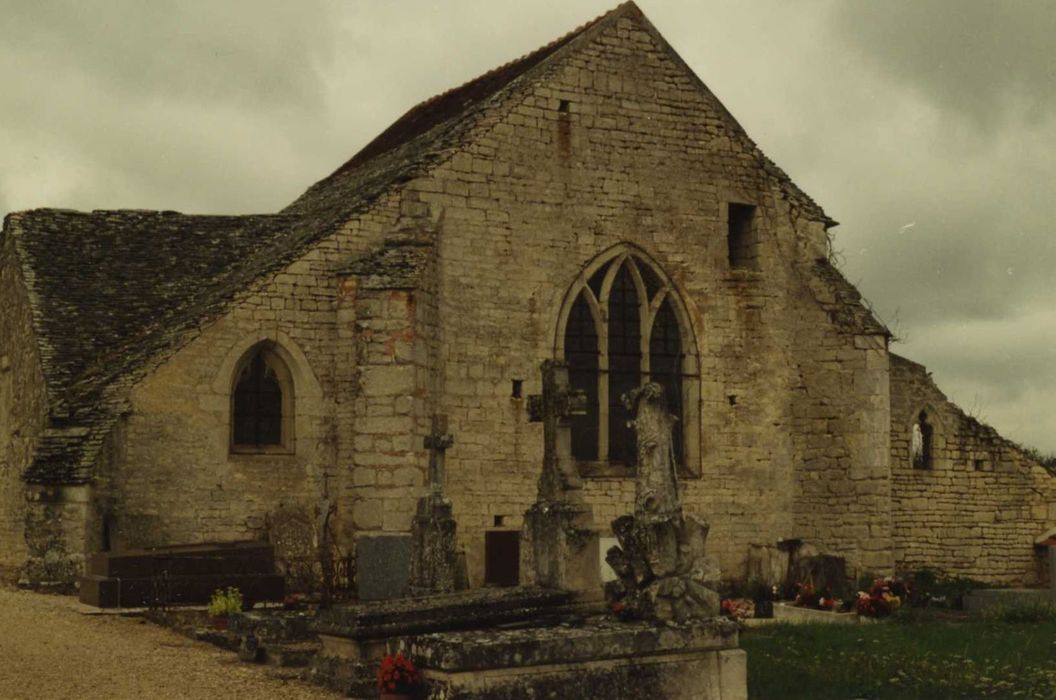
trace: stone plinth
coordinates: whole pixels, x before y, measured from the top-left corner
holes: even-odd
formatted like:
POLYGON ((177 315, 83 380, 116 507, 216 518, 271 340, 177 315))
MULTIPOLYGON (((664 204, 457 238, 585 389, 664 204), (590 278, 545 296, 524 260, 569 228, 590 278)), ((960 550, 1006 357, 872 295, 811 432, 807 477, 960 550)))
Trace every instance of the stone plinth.
POLYGON ((521 548, 523 579, 524 584, 579 592, 588 598, 601 596, 601 584, 597 534, 592 527, 593 515, 589 506, 578 502, 536 502, 525 514, 521 548))
POLYGON ((467 577, 457 551, 456 540, 457 525, 453 515, 451 502, 439 493, 430 493, 419 500, 412 526, 412 548, 409 593, 414 596, 448 593, 465 589, 467 585, 467 577))

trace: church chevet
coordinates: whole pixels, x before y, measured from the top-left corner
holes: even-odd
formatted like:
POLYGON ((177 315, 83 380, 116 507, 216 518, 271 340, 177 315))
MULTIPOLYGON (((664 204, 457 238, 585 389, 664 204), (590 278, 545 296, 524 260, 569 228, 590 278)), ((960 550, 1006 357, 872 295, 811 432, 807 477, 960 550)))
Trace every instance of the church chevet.
POLYGON ((779 581, 795 558, 839 561, 849 580, 929 569, 999 585, 1040 586, 1050 583, 1048 542, 1056 542, 1056 478, 1034 456, 948 401, 925 367, 890 351, 891 334, 832 261, 837 222, 766 155, 634 3, 629 2, 539 49, 414 106, 357 153, 276 213, 224 217, 167 211, 35 209, 7 215, 0 243, 0 579, 73 593, 100 555, 142 550, 270 543, 290 590, 298 561, 325 553, 368 598, 411 589, 431 565, 411 556, 428 520, 460 565, 448 589, 514 586, 568 573, 529 570, 548 541, 538 501, 546 491, 569 494, 567 521, 589 536, 576 554, 599 579, 610 578, 615 521, 628 512, 676 513, 713 582, 779 581))

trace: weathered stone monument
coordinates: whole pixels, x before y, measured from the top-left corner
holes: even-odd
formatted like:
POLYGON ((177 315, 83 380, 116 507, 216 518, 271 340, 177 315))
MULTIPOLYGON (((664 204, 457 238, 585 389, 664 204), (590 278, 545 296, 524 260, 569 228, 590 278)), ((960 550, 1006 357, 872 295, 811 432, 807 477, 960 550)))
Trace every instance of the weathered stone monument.
POLYGON ((541 366, 543 394, 528 397, 530 421, 543 423, 544 441, 544 457, 542 471, 539 478, 536 502, 526 511, 522 536, 522 582, 526 584, 580 592, 588 596, 597 596, 600 589, 597 536, 594 526, 592 509, 583 496, 581 479, 572 460, 571 447, 571 416, 585 412, 586 397, 582 392, 570 390, 568 365, 547 359, 541 366))
POLYGON ((424 438, 424 447, 430 451, 429 476, 429 492, 418 501, 416 513, 412 523, 412 547, 409 592, 415 596, 453 592, 467 587, 467 579, 463 561, 459 556, 456 541, 457 526, 452 511, 452 503, 443 493, 445 451, 454 444, 454 437, 447 431, 447 417, 437 415, 433 417, 431 433, 424 438))
MULTIPOLYGON (((530 400, 531 419, 543 422, 545 447, 536 503, 527 511, 523 533, 526 575, 532 586, 458 592, 338 607, 320 613, 314 624, 324 649, 313 663, 313 678, 356 698, 372 696, 371 675, 383 653, 400 651, 414 660, 426 685, 420 696, 429 700, 508 700, 531 697, 635 699, 697 698, 708 700, 743 700, 747 697, 745 653, 737 648, 737 625, 718 616, 719 596, 710 588, 719 574, 703 555, 708 525, 681 511, 671 437, 672 419, 665 410, 662 388, 653 383, 631 393, 638 450, 638 484, 635 513, 613 522, 620 546, 611 548, 608 559, 620 577, 605 588, 622 608, 617 617, 588 602, 590 593, 601 592, 597 532, 569 451, 569 417, 583 408, 584 396, 569 389, 567 366, 551 361, 543 363, 543 393, 530 400)), ((414 581, 417 589, 449 583, 450 559, 436 562, 453 552, 454 525, 441 491, 443 452, 453 442, 439 419, 425 444, 432 450, 430 493, 423 497, 415 523, 414 581), (425 554, 431 542, 448 549, 436 559, 425 554)))
POLYGON ((637 435, 637 477, 634 515, 623 516, 613 521, 612 528, 620 544, 607 552, 606 559, 619 578, 606 584, 606 593, 611 605, 627 618, 681 622, 716 617, 719 612, 720 599, 713 587, 718 583, 719 571, 704 554, 709 525, 694 516, 683 513, 679 496, 672 438, 674 419, 667 411, 663 388, 655 383, 649 383, 623 396, 625 403, 635 414, 632 426, 637 435))

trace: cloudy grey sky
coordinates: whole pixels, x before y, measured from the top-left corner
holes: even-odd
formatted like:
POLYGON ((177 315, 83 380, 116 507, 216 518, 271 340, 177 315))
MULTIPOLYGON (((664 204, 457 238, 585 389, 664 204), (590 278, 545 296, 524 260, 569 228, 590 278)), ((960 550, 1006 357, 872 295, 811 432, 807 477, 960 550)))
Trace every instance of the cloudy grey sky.
MULTIPOLYGON (((960 0, 639 0, 641 8, 767 153, 842 224, 834 230, 844 269, 903 340, 892 349, 927 365, 951 399, 1014 439, 1056 453, 1056 197, 1056 49, 1056 2, 960 0)), ((540 46, 614 6, 616 0, 536 0, 532 3, 491 0, 300 0, 184 0, 167 4, 135 0, 0 0, 0 212, 43 206, 78 208, 159 208, 201 213, 274 212, 340 164, 414 103, 540 46)))

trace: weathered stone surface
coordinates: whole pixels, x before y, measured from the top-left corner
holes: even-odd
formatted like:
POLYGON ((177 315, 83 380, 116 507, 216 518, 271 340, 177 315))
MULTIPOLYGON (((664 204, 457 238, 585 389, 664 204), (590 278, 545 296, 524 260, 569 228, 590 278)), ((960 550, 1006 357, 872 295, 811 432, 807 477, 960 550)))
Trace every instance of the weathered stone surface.
POLYGON ((313 625, 315 632, 359 640, 391 637, 439 631, 481 628, 514 622, 521 622, 566 614, 574 596, 571 592, 521 587, 510 589, 482 589, 443 595, 336 606, 330 610, 320 612, 313 625))
POLYGON ((585 624, 538 627, 525 629, 453 632, 415 636, 408 649, 423 666, 439 671, 473 671, 583 662, 661 653, 688 653, 733 648, 738 644, 737 624, 724 618, 716 618, 676 627, 659 626, 645 622, 622 622, 594 618, 585 624))
POLYGON ((466 588, 468 583, 464 569, 464 562, 458 555, 456 537, 457 526, 453 516, 451 502, 438 493, 432 493, 420 499, 412 527, 412 541, 410 578, 408 592, 416 596, 451 592, 466 588))
POLYGON ((409 591, 413 595, 448 593, 466 588, 468 583, 463 560, 459 555, 456 537, 457 525, 453 515, 451 502, 443 494, 445 452, 455 441, 446 430, 446 417, 434 416, 431 433, 424 439, 424 447, 430 451, 429 478, 429 493, 419 500, 412 524, 412 543, 409 591))
POLYGON ((357 538, 356 555, 356 578, 358 597, 363 601, 383 600, 402 597, 406 592, 409 584, 412 541, 409 535, 376 535, 357 538))
POLYGON ((704 555, 709 526, 697 517, 683 515, 679 494, 671 437, 674 418, 667 413, 663 388, 652 382, 624 397, 625 403, 636 410, 635 422, 639 458, 634 516, 624 516, 613 521, 612 526, 620 545, 609 550, 606 559, 619 578, 604 585, 612 608, 625 618, 670 621, 681 623, 713 617, 719 613, 720 599, 718 593, 709 587, 718 584, 719 568, 704 555))
POLYGON ((594 528, 592 507, 584 501, 582 493, 583 483, 573 463, 571 451, 571 417, 582 410, 583 393, 570 390, 568 368, 565 364, 547 360, 541 366, 543 394, 532 398, 531 420, 544 423, 544 449, 542 469, 538 481, 536 502, 525 512, 521 551, 522 563, 522 583, 549 588, 579 591, 589 596, 597 596, 600 584, 600 568, 598 558, 598 535, 594 528))

